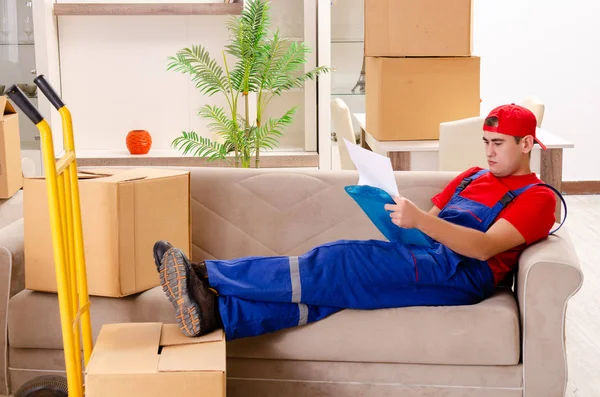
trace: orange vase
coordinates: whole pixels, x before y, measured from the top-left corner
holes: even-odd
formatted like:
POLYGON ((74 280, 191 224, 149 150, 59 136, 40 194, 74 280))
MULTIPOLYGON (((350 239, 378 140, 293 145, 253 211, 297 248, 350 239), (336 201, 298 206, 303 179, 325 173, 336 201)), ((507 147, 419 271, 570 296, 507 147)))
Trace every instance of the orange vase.
POLYGON ((135 155, 142 154, 147 154, 151 148, 152 142, 152 138, 148 131, 144 130, 132 130, 127 134, 126 139, 126 145, 130 153, 135 155))

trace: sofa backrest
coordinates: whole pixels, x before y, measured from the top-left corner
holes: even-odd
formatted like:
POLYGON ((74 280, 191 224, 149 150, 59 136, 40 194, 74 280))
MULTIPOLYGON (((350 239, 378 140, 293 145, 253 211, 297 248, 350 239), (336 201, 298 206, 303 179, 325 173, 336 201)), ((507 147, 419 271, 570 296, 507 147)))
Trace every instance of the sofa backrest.
POLYGON ((23 190, 18 190, 11 198, 5 199, 0 199, 0 230, 6 226, 23 217, 23 190))
MULTIPOLYGON (((196 261, 208 259, 228 259, 246 256, 299 255, 319 244, 342 239, 385 239, 349 195, 344 191, 344 186, 357 184, 359 174, 355 171, 338 171, 216 168, 192 168, 191 173, 192 247, 192 258, 196 261)), ((444 187, 458 173, 450 172, 396 172, 396 178, 400 194, 411 200, 422 209, 429 210, 432 206, 430 199, 444 187)))
POLYGON ((24 252, 23 254, 24 240, 23 203, 23 191, 19 189, 10 199, 0 199, 0 239, 4 248, 8 250, 0 252, 0 261, 6 264, 10 263, 10 287, 9 298, 20 292, 24 287, 25 282, 24 271, 24 252))

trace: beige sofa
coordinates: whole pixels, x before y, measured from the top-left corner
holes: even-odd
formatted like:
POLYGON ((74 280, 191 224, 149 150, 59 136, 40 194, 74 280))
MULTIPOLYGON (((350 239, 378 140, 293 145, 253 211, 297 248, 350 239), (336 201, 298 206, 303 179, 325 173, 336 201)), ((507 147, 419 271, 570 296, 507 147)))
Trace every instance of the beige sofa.
MULTIPOLYGON (((558 234, 527 249, 521 257, 514 294, 511 290, 498 290, 494 296, 477 305, 456 307, 421 307, 368 311, 344 310, 320 322, 259 337, 228 342, 228 396, 333 396, 556 397, 564 395, 567 377, 564 336, 565 314, 568 300, 581 287, 582 275, 566 226, 558 234)), ((205 258, 229 258, 247 255, 299 255, 317 244, 339 239, 383 238, 342 188, 357 182, 355 171, 337 172, 192 168, 193 256, 196 261, 205 258)), ((64 365, 56 295, 23 290, 23 228, 18 195, 2 205, 10 205, 12 217, 0 231, 0 273, 1 319, 4 330, 0 365, 12 392, 28 379, 47 373, 62 373, 64 365)), ((174 322, 174 313, 159 287, 125 299, 93 298, 91 309, 94 338, 103 323, 157 321, 174 322)), ((430 197, 438 192, 456 173, 398 172, 397 181, 401 193, 425 209, 431 208, 430 197)))

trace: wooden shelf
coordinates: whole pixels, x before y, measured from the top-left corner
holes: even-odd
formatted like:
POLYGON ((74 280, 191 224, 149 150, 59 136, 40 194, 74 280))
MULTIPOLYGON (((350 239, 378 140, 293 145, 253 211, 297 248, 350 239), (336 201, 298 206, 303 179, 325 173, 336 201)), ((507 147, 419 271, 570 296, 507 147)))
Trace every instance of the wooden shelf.
MULTIPOLYGON (((93 150, 77 152, 77 162, 78 166, 86 167, 103 166, 150 166, 173 167, 223 167, 228 165, 223 161, 219 160, 211 162, 204 158, 187 155, 185 156, 173 150, 162 150, 152 149, 147 155, 131 155, 126 150, 112 151, 93 150)), ((260 163, 261 168, 286 168, 305 167, 314 168, 319 166, 319 155, 317 152, 295 151, 282 151, 275 150, 271 151, 261 152, 260 163)), ((251 166, 254 167, 254 161, 251 166)))
POLYGON ((54 4, 54 14, 63 16, 68 15, 143 15, 237 15, 241 14, 243 5, 243 1, 232 3, 130 3, 58 3, 54 4))

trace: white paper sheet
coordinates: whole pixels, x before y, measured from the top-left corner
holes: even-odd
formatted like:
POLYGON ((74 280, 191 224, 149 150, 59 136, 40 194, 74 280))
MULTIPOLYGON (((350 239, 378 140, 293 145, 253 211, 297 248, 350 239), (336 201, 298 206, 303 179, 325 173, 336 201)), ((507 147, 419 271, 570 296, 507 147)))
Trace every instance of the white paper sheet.
POLYGON ((391 160, 387 157, 365 149, 343 138, 348 150, 349 154, 359 173, 359 178, 358 185, 368 185, 382 189, 392 196, 399 196, 399 193, 393 171, 391 160))

